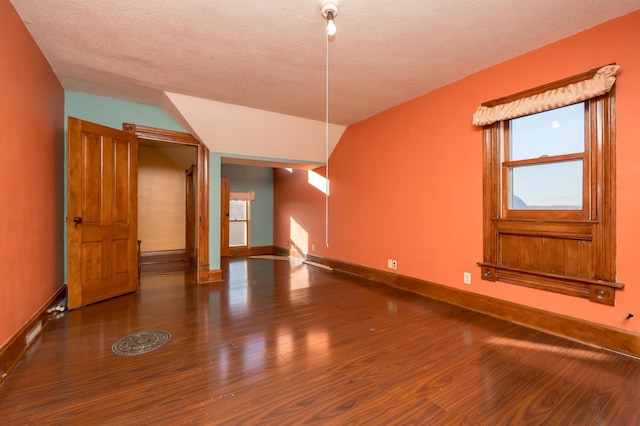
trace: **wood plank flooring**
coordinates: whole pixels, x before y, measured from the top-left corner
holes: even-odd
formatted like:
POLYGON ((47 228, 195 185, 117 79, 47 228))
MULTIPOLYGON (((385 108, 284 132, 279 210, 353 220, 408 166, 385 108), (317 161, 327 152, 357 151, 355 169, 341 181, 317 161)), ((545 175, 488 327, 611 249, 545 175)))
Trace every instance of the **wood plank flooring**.
POLYGON ((125 425, 221 424, 226 425, 344 424, 495 425, 640 425, 640 361, 631 358, 599 350, 337 272, 330 272, 308 265, 268 259, 233 258, 223 263, 224 283, 194 286, 188 274, 165 272, 143 273, 140 292, 65 313, 54 319, 0 388, 0 425, 44 424, 125 425), (116 356, 110 348, 122 336, 146 329, 164 329, 172 334, 171 342, 154 352, 133 356, 116 356))

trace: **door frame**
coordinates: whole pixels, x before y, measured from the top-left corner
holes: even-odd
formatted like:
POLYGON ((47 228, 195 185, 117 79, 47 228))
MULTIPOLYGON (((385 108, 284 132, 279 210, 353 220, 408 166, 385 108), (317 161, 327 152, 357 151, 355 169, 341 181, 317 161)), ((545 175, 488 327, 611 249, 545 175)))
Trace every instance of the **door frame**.
POLYGON ((185 170, 185 253, 185 261, 189 264, 191 268, 196 268, 197 263, 195 246, 197 241, 196 236, 195 215, 197 208, 197 183, 195 174, 196 166, 192 165, 189 169, 185 170))
POLYGON ((220 230, 221 228, 220 237, 220 253, 221 257, 227 257, 230 255, 229 240, 229 212, 230 204, 229 206, 230 198, 230 179, 222 176, 221 181, 221 219, 220 230))
POLYGON ((193 146, 197 148, 197 155, 196 176, 198 189, 197 202, 198 231, 196 244, 197 272, 196 277, 197 283, 206 283, 214 281, 216 271, 210 271, 209 258, 209 164, 209 149, 195 137, 189 133, 168 130, 128 123, 123 123, 123 130, 133 133, 140 139, 193 146))

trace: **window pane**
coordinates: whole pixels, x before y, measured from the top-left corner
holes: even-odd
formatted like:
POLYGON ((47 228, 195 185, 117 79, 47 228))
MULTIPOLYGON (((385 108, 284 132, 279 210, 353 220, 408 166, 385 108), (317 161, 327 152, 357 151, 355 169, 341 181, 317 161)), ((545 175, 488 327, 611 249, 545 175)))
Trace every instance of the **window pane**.
POLYGON ((584 103, 580 103, 547 111, 532 115, 510 120, 511 142, 511 161, 574 153, 584 152, 585 139, 584 132, 584 103))
POLYGON ((247 201, 241 200, 230 200, 230 220, 247 220, 247 209, 246 207, 247 201))
POLYGON ((582 194, 583 164, 582 160, 546 164, 512 167, 510 171, 509 209, 516 210, 582 210, 582 194))
POLYGON ((229 222, 229 247, 247 246, 247 222, 229 222))

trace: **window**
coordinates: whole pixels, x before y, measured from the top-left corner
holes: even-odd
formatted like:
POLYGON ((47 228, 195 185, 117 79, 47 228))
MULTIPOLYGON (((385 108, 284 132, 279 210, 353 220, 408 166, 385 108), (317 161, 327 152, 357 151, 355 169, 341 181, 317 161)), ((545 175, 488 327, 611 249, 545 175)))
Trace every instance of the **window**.
POLYGON ((248 239, 249 231, 249 200, 234 200, 230 200, 229 221, 229 247, 247 247, 249 243, 248 239))
POLYGON ((229 247, 250 247, 251 221, 250 209, 251 201, 255 199, 255 191, 247 192, 230 192, 229 225, 229 247))
POLYGON ((510 120, 505 124, 504 139, 505 160, 502 164, 502 177, 507 180, 503 185, 503 207, 505 211, 505 217, 565 217, 570 216, 578 218, 585 217, 585 205, 583 201, 588 184, 587 163, 588 151, 585 147, 585 102, 510 120), (544 211, 541 215, 531 211, 544 211))
POLYGON ((484 126, 483 218, 484 228, 483 259, 480 263, 483 279, 511 283, 586 298, 595 302, 613 305, 615 301, 615 290, 624 287, 615 280, 615 76, 620 67, 612 65, 531 90, 483 104, 474 116, 474 124, 484 126), (591 89, 600 82, 606 82, 602 90, 590 91, 581 89, 591 89))

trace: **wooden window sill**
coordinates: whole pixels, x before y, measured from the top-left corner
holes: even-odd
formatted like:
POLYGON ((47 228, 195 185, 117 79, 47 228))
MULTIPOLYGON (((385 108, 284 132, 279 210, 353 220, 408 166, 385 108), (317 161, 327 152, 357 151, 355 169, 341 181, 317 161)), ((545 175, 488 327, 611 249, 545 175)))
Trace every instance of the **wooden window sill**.
POLYGON ((579 297, 585 298, 593 302, 609 305, 615 305, 615 290, 624 288, 624 284, 616 282, 573 276, 568 276, 510 267, 482 262, 477 262, 481 269, 481 279, 489 281, 500 281, 548 291, 579 297))

